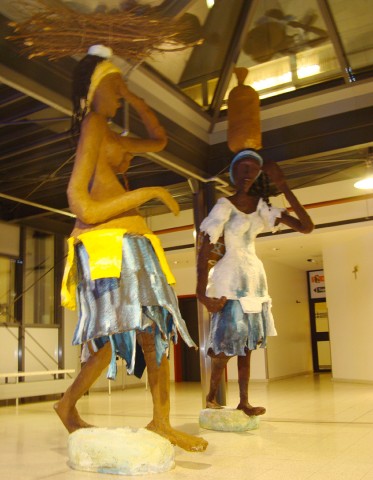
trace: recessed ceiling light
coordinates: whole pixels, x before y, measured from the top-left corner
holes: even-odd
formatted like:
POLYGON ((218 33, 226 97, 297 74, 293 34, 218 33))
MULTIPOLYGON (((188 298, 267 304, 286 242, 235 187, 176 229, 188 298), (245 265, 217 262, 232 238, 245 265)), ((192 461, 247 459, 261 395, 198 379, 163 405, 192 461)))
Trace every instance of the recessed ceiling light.
POLYGON ((354 183, 354 187, 358 189, 364 189, 368 190, 373 189, 373 163, 371 159, 367 159, 369 160, 366 160, 366 167, 367 169, 365 178, 362 179, 354 183))

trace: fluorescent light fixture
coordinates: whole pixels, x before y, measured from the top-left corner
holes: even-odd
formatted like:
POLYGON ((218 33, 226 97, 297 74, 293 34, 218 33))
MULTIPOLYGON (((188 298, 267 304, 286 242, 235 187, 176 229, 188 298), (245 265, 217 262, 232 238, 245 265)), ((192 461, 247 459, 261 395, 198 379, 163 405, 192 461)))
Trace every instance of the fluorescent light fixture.
POLYGON ((259 94, 259 98, 261 99, 268 98, 274 96, 283 94, 295 90, 295 88, 296 87, 292 86, 290 87, 289 87, 277 90, 273 90, 273 91, 261 94, 259 94))
POLYGON ((298 69, 297 70, 297 77, 300 79, 315 75, 320 73, 320 65, 315 64, 313 65, 309 65, 301 67, 298 69))
POLYGON ((256 91, 258 91, 266 89, 271 88, 284 84, 290 83, 292 80, 292 76, 291 72, 287 72, 283 74, 275 77, 273 77, 265 78, 265 79, 253 82, 251 85, 256 91))

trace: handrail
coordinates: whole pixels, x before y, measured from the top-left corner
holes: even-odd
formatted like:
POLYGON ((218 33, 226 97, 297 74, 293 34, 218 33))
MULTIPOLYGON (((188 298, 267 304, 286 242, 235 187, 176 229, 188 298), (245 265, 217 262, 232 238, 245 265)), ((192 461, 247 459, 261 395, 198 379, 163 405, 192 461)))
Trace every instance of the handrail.
POLYGON ((59 370, 51 370, 23 372, 1 373, 0 374, 0 378, 16 378, 28 376, 49 375, 67 374, 74 373, 76 369, 63 369, 59 370))

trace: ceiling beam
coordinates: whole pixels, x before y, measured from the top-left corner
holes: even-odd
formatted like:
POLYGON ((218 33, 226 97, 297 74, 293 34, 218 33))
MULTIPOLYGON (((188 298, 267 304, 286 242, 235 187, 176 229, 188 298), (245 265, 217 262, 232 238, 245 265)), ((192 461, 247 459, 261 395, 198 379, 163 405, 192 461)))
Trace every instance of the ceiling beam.
POLYGON ((29 77, 8 67, 2 63, 0 63, 0 82, 30 97, 35 99, 44 104, 66 115, 71 116, 72 112, 71 101, 62 95, 53 90, 46 87, 40 83, 33 80, 29 77))
POLYGON ((67 216, 72 218, 76 218, 76 215, 68 211, 54 208, 27 200, 2 193, 0 193, 0 198, 5 198, 3 199, 9 200, 16 203, 30 206, 43 210, 65 216, 67 216))
POLYGON ((334 20, 329 4, 327 0, 316 0, 327 28, 328 33, 335 50, 337 57, 339 63, 341 68, 343 77, 347 85, 355 81, 351 66, 349 63, 334 20))

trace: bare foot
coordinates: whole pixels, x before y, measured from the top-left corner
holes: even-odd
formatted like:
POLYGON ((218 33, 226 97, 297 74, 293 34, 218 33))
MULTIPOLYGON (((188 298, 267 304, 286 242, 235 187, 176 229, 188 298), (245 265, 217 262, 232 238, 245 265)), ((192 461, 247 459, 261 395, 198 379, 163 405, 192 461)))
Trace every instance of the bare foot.
POLYGON ((239 404, 237 408, 238 410, 242 410, 246 415, 251 416, 257 416, 262 415, 266 413, 266 409, 263 407, 254 407, 247 403, 245 404, 239 404))
POLYGON ((223 407, 214 400, 210 401, 211 400, 206 399, 206 408, 211 409, 223 409, 223 407))
POLYGON ((81 418, 75 406, 73 412, 73 413, 75 420, 80 426, 80 428, 95 428, 95 426, 91 424, 88 423, 81 418))
POLYGON ((202 438, 187 434, 174 429, 168 424, 164 423, 156 423, 153 421, 147 425, 146 429, 153 432, 158 434, 167 439, 173 444, 176 445, 185 450, 195 452, 201 452, 207 449, 208 442, 202 438))
POLYGON ((90 428, 94 426, 85 422, 80 416, 75 406, 73 409, 67 409, 62 400, 58 401, 53 407, 57 414, 68 431, 71 433, 81 428, 90 428))

